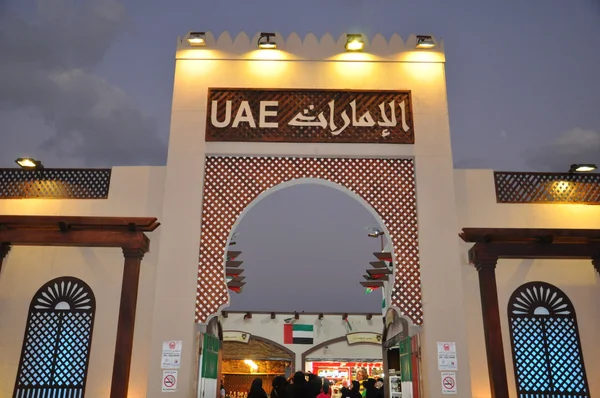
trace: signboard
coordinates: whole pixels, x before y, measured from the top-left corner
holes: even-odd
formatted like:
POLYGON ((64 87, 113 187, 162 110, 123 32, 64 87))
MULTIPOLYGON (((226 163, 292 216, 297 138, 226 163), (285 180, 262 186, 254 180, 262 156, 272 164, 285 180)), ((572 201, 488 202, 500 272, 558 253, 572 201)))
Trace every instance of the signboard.
POLYGON ((178 370, 163 370, 162 381, 162 392, 175 392, 177 387, 178 370))
POLYGON ((210 88, 208 94, 208 106, 205 141, 267 142, 364 143, 414 144, 414 126, 410 91, 305 90, 301 89, 238 89, 210 88))
POLYGON ((379 344, 382 342, 382 338, 381 334, 366 332, 359 332, 355 333, 351 333, 346 335, 348 345, 363 343, 368 343, 379 344))
POLYGON ((456 347, 456 342, 437 342, 438 362, 438 370, 444 371, 447 370, 458 370, 456 347))
POLYGON ((237 342, 248 343, 251 335, 249 333, 234 331, 224 331, 223 334, 223 342, 228 341, 237 342))
POLYGON ((456 378, 456 374, 453 372, 442 372, 441 374, 442 386, 442 393, 445 394, 457 394, 456 378))
POLYGON ((181 363, 182 341, 163 341, 162 347, 161 368, 164 369, 178 369, 181 363))

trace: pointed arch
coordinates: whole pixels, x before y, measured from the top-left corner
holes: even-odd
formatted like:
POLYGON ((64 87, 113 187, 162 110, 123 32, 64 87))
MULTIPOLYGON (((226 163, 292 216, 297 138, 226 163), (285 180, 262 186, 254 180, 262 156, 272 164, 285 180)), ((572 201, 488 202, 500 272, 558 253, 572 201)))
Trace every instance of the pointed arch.
POLYGON ((589 391, 575 311, 573 304, 566 294, 555 286, 544 282, 529 282, 516 289, 508 302, 508 312, 515 379, 518 397, 536 397, 561 395, 580 398, 589 398, 589 391))
POLYGON ((31 300, 13 397, 54 396, 84 397, 96 305, 94 294, 90 287, 82 280, 72 277, 60 277, 47 282, 38 290, 31 300))

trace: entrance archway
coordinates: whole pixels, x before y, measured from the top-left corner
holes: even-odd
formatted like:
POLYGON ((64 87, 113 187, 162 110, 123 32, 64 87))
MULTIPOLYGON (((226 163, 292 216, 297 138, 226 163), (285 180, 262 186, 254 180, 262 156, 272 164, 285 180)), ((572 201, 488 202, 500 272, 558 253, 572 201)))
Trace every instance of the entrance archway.
POLYGON ((287 157, 239 157, 210 156, 206 157, 202 218, 203 222, 201 234, 196 315, 196 322, 203 323, 228 303, 228 293, 224 276, 225 252, 231 232, 242 214, 258 197, 281 184, 301 179, 316 179, 329 182, 335 186, 353 193, 377 213, 378 217, 387 228, 394 250, 394 274, 390 303, 417 325, 423 324, 422 314, 416 204, 416 191, 414 173, 414 161, 410 159, 287 157))

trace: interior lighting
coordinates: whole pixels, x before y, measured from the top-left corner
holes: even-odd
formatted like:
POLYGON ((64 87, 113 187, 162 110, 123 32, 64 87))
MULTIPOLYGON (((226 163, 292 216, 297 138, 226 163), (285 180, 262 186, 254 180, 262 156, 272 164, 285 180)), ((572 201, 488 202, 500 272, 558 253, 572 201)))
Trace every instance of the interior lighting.
POLYGON ((25 169, 43 169, 44 167, 41 161, 31 158, 19 158, 14 161, 22 168, 25 169))
POLYGON ((597 165, 593 164, 572 164, 569 169, 569 173, 573 173, 578 172, 576 173, 587 172, 592 172, 596 170, 597 169, 597 165))
POLYGON ((258 41, 258 47, 261 49, 275 49, 278 47, 277 46, 274 40, 275 34, 276 33, 269 33, 261 32, 258 41))
POLYGON ((187 39, 188 43, 192 46, 205 46, 206 44, 206 33, 204 32, 190 32, 188 37, 187 39))
POLYGON ((417 38, 417 43, 416 47, 418 48, 425 49, 430 49, 435 47, 436 45, 434 41, 432 36, 424 35, 418 35, 417 38))
POLYGON ((353 52, 362 51, 364 47, 364 42, 362 36, 362 34, 347 34, 346 37, 346 42, 345 47, 346 51, 353 52))
POLYGON ((251 371, 256 371, 258 368, 258 366, 254 361, 247 359, 243 362, 251 368, 251 371))

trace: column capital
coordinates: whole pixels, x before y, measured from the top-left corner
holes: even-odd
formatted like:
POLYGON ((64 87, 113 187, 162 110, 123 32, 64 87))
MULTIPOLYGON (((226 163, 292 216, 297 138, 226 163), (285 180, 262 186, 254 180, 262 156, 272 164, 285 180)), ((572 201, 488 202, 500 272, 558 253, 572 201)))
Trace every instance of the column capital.
POLYGON ((6 243, 0 243, 0 261, 6 257, 11 248, 10 244, 6 243))
POLYGON ((600 255, 597 256, 592 258, 592 263, 597 273, 600 275, 600 255))
POLYGON ((137 259, 142 260, 146 251, 144 249, 140 248, 129 248, 123 247, 122 249, 124 257, 125 258, 133 258, 137 259))
POLYGON ((499 258, 498 255, 487 250, 486 244, 482 243, 476 243, 468 252, 470 264, 474 266, 477 271, 488 270, 494 270, 496 267, 499 258))

